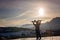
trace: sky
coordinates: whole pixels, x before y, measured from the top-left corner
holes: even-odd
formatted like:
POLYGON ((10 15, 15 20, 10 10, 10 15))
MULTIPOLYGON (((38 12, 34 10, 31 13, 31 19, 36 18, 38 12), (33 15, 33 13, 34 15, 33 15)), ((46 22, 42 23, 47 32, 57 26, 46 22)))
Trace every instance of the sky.
POLYGON ((28 24, 26 23, 30 24, 32 20, 36 19, 40 19, 40 18, 42 19, 46 19, 47 20, 51 18, 58 17, 60 17, 60 0, 0 0, 0 26, 4 27, 9 26, 16 26, 26 24, 28 24), (43 8, 44 10, 44 16, 42 17, 40 17, 38 12, 39 8, 43 8))

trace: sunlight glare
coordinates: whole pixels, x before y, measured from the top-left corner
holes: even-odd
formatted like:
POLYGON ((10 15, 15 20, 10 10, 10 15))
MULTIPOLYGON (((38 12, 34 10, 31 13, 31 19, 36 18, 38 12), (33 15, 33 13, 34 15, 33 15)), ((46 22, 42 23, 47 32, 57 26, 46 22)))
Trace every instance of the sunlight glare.
POLYGON ((39 11, 39 15, 42 16, 44 15, 44 10, 45 9, 41 8, 37 11, 39 11))

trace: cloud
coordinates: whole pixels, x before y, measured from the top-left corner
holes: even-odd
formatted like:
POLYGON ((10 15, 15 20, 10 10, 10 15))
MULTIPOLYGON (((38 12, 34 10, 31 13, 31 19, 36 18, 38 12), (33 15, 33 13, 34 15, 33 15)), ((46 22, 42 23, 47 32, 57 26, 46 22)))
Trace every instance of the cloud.
POLYGON ((46 16, 58 16, 59 15, 60 17, 59 13, 60 15, 60 4, 59 6, 60 2, 59 4, 60 1, 58 0, 59 1, 53 0, 2 0, 4 1, 0 0, 0 22, 1 20, 0 24, 1 26, 4 25, 2 26, 13 25, 19 25, 27 22, 30 23, 28 21, 33 19, 38 16, 37 11, 39 8, 39 7, 43 6, 45 9, 47 15, 46 16), (57 15, 55 15, 55 14, 56 14, 57 15), (3 22, 3 20, 4 20, 4 21, 3 22))

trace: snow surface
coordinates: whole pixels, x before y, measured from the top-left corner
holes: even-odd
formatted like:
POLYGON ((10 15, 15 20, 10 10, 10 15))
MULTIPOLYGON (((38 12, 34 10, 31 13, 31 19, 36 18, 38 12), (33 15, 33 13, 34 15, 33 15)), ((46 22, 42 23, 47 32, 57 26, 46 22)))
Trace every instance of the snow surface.
MULTIPOLYGON (((56 37, 53 36, 51 37, 42 37, 42 39, 40 40, 60 40, 60 36, 54 36, 56 37)), ((19 39, 12 39, 15 40, 36 40, 36 38, 21 38, 19 39)))

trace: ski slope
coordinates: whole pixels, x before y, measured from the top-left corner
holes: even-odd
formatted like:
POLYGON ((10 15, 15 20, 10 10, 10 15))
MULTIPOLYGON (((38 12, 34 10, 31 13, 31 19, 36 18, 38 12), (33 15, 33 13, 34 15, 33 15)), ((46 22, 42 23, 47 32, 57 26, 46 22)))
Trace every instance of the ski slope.
MULTIPOLYGON (((51 37, 42 37, 42 39, 40 40, 60 40, 60 36, 54 36, 56 37, 53 36, 51 37)), ((36 38, 21 38, 19 39, 12 39, 15 40, 36 40, 36 38)))

